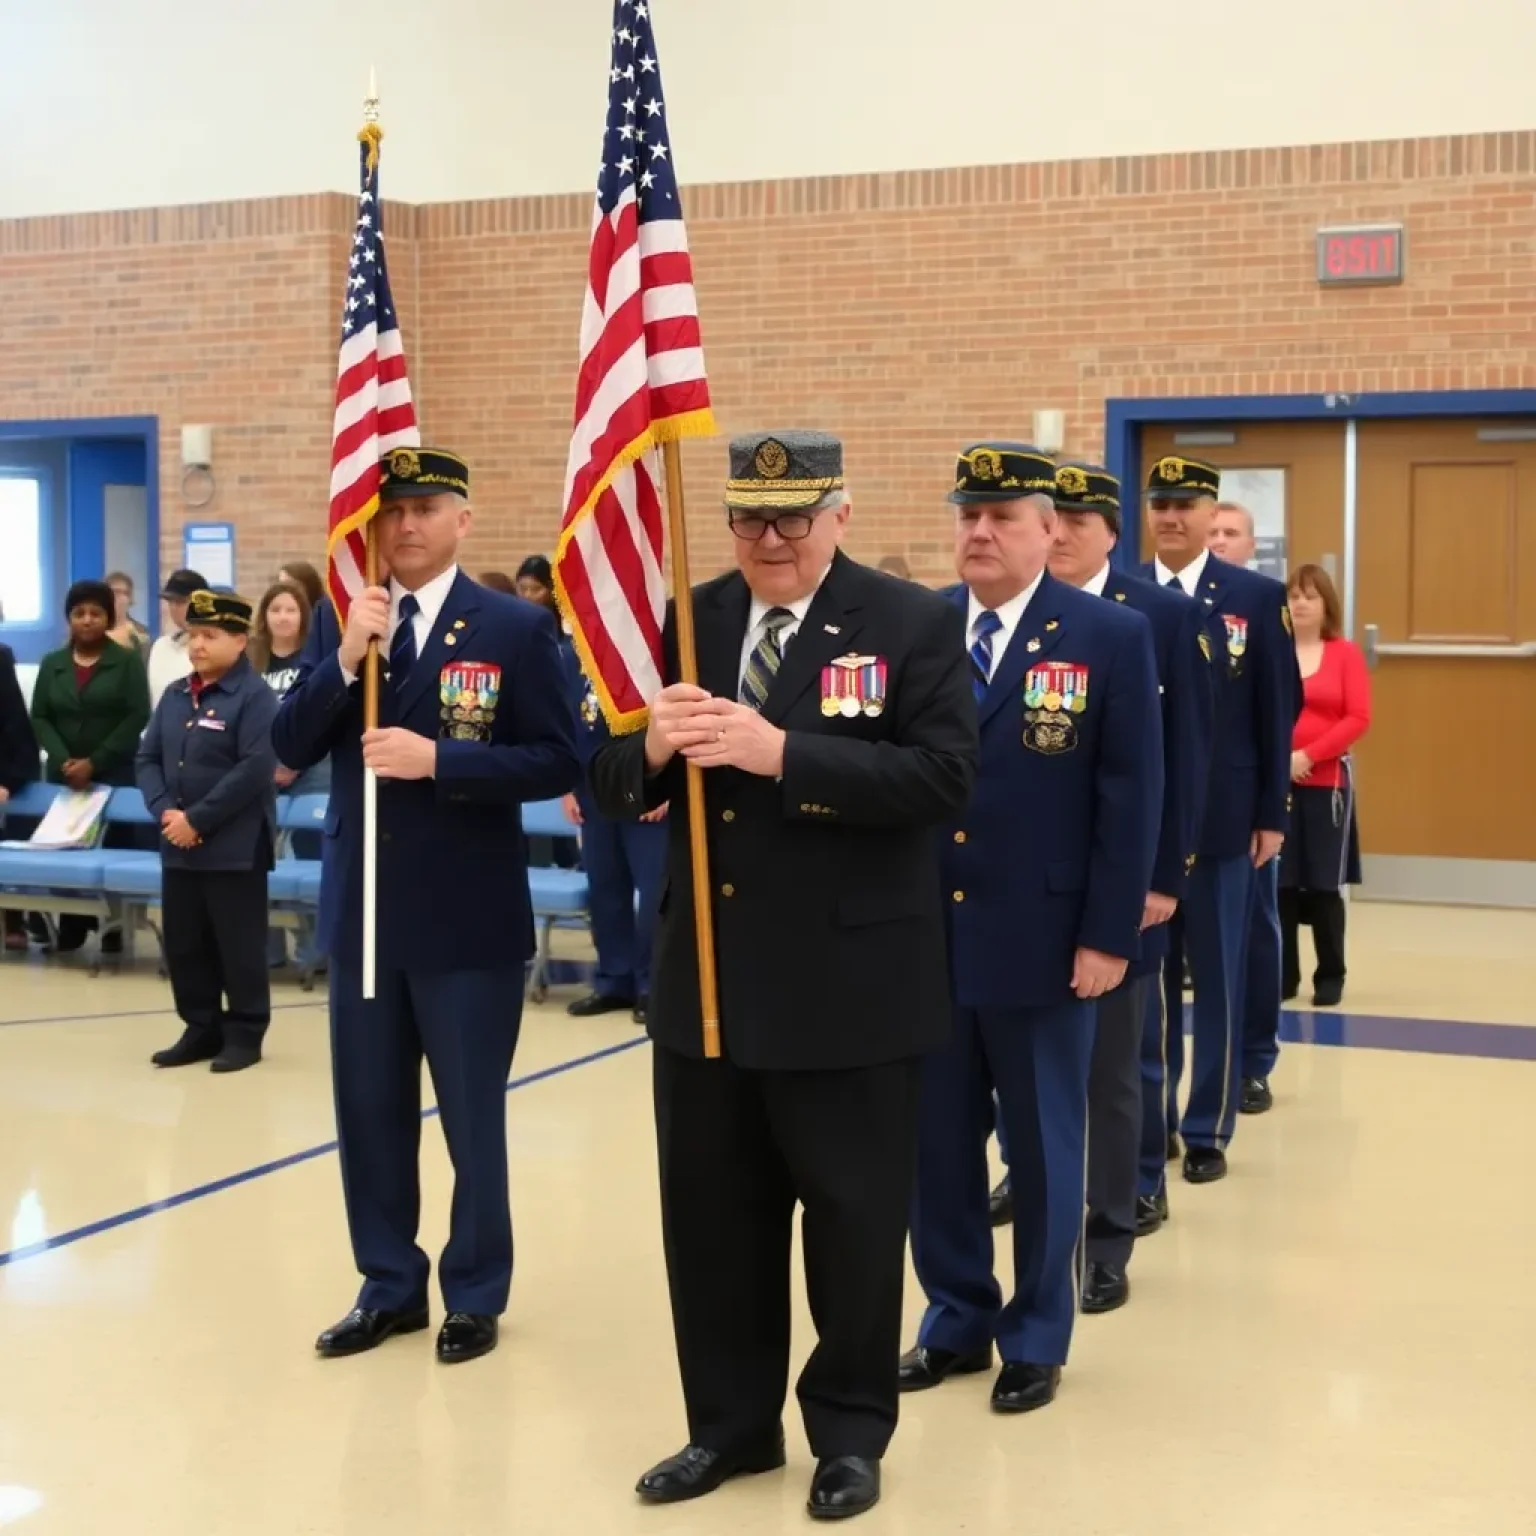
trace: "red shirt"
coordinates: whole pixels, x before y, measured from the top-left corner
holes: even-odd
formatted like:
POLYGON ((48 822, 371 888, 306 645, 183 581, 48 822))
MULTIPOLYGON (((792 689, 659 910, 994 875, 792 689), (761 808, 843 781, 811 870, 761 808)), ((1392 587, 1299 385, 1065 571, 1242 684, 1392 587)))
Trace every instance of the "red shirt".
POLYGON ((1325 640, 1319 670, 1303 680, 1304 704, 1293 731, 1293 751, 1304 751, 1314 764, 1312 775, 1302 783, 1308 787, 1334 788, 1345 783, 1340 759, 1368 731, 1371 715, 1370 684, 1364 655, 1356 645, 1345 639, 1325 640))

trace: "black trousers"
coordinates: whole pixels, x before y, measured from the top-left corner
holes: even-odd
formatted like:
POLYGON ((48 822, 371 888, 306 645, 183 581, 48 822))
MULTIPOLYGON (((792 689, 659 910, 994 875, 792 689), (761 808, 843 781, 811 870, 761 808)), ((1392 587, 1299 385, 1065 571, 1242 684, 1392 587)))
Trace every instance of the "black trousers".
POLYGON ((218 1032, 224 1043, 260 1044, 270 1019, 270 990, 266 943, 268 922, 267 871, 197 871, 165 867, 162 876, 163 932, 167 966, 177 1013, 190 1029, 218 1032))
POLYGON ((760 1072, 682 1055, 655 1045, 653 1076, 665 1252, 676 1343, 691 1442, 719 1451, 752 1447, 777 1436, 787 1389, 790 1348, 792 1222, 797 1201, 803 1206, 802 1237, 808 1297, 818 1339, 796 1387, 808 1439, 816 1458, 883 1455, 896 1426, 907 1227, 915 1167, 919 1066, 917 1058, 840 1072, 760 1072))
POLYGON ((1279 892, 1279 910, 1282 933, 1282 969, 1283 989, 1287 996, 1294 996, 1300 989, 1299 927, 1304 924, 1311 926, 1317 962, 1313 978, 1314 986, 1328 982, 1343 982, 1346 976, 1345 948, 1346 908, 1340 891, 1304 891, 1282 887, 1279 892))
POLYGON ((1134 1244, 1142 1109, 1141 1045, 1148 994, 1154 977, 1133 979, 1097 1001, 1089 1083, 1087 1258, 1092 1261, 1127 1264, 1134 1244))

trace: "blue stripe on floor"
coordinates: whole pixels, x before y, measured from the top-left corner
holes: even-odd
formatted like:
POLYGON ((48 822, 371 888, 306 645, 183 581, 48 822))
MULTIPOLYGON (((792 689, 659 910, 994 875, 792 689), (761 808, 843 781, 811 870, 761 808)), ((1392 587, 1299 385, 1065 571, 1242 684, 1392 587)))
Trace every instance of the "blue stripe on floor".
MULTIPOLYGON (((338 1148, 335 1139, 172 1195, 52 1236, 31 1245, 0 1253, 0 1268, 30 1259, 124 1225, 129 1224, 329 1154, 338 1148)), ((637 1048, 647 1041, 643 1035, 559 1063, 508 1082, 508 1093, 637 1048)), ((438 1115, 436 1106, 422 1112, 423 1121, 438 1115)))
MULTIPOLYGON (((1282 1015, 1281 1038, 1283 1043, 1385 1050, 1496 1060, 1536 1061, 1536 1025, 1492 1025, 1461 1021, 1287 1009, 1282 1015)), ((25 1247, 0 1254, 0 1267, 22 1261, 335 1152, 337 1143, 333 1140, 71 1230, 25 1247)), ((647 1040, 639 1036, 510 1081, 509 1092, 637 1048, 647 1040)), ((145 1016, 167 1012, 163 1009, 8 1021, 14 1023, 88 1022, 100 1018, 145 1016)), ((319 1002, 284 1005, 294 1009, 324 1006, 319 1002)), ((437 1115, 436 1107, 423 1111, 423 1120, 437 1115)))
POLYGON ((1449 1020, 1298 1010, 1287 1010, 1282 1013, 1281 1041, 1290 1043, 1361 1048, 1503 1060, 1536 1061, 1536 1027, 1528 1025, 1496 1025, 1449 1020))

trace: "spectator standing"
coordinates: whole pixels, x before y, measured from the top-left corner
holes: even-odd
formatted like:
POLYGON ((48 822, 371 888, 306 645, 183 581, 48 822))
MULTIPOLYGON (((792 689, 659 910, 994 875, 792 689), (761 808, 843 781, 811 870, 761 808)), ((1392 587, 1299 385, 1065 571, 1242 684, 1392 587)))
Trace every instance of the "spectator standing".
POLYGON ((114 622, 108 635, 118 644, 140 655, 141 659, 147 655, 151 644, 148 630, 131 616, 135 587, 132 577, 121 571, 111 573, 105 578, 115 597, 114 622))
POLYGON ((192 669, 189 657, 185 620, 188 600, 193 593, 206 588, 207 584, 201 573, 184 568, 174 571, 165 583, 160 594, 165 607, 168 626, 150 648, 148 659, 149 709, 154 709, 168 684, 188 675, 192 669))
POLYGON ((1316 957, 1313 1005, 1333 1007, 1342 1000, 1345 977, 1345 907, 1341 887, 1361 883, 1361 869, 1351 750, 1369 728, 1371 717, 1370 681, 1361 649, 1342 636, 1342 608, 1336 589, 1324 568, 1307 563, 1289 576, 1288 597, 1303 688, 1303 706, 1295 725, 1291 763, 1294 798, 1291 833, 1282 852, 1280 879, 1283 987, 1288 999, 1300 989, 1298 930, 1302 922, 1312 927, 1316 957))

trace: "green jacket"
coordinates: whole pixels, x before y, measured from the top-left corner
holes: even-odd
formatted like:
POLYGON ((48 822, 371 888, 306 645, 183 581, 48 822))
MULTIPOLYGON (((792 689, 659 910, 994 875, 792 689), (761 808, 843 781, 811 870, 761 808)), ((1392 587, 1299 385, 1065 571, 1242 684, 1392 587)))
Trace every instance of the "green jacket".
POLYGON ((46 777, 49 782, 61 783, 64 761, 86 756, 92 761, 94 784, 128 785, 134 782, 134 758, 140 736, 150 715, 146 666, 137 655, 109 640, 84 691, 77 690, 71 646, 48 653, 41 661, 33 692, 31 715, 38 742, 46 756, 46 777))

